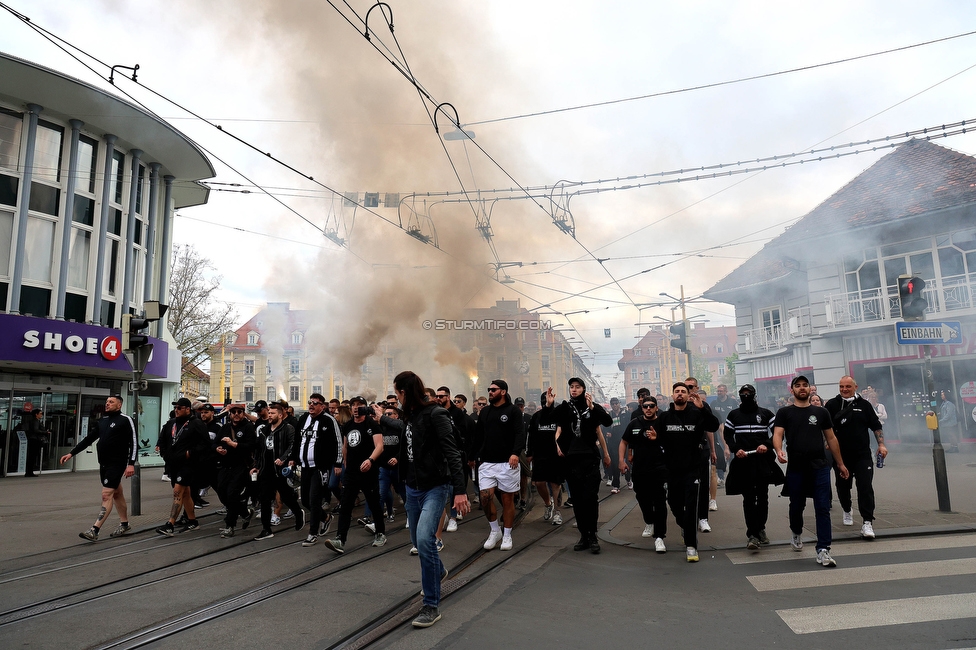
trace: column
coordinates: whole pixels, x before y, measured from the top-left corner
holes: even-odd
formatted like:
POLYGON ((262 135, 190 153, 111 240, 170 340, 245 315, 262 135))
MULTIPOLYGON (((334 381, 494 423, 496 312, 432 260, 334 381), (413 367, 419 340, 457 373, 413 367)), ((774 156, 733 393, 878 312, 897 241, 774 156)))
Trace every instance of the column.
POLYGON ((56 319, 63 320, 64 316, 69 259, 70 246, 72 231, 74 204, 74 198, 77 182, 80 129, 84 123, 79 120, 73 119, 69 121, 71 128, 71 134, 69 154, 67 183, 65 193, 65 209, 61 219, 62 229, 62 240, 59 271, 59 278, 57 286, 56 319))
MULTIPOLYGON (((164 176, 163 225, 159 268, 158 301, 163 304, 167 304, 167 296, 169 289, 169 273, 171 261, 172 245, 172 228, 173 212, 171 207, 172 201, 172 188, 175 177, 171 175, 164 176)), ((164 323, 168 323, 168 317, 164 315, 160 323, 157 336, 161 335, 164 330, 164 323)))
MULTIPOLYGON (((104 269, 105 249, 107 241, 107 225, 110 206, 114 144, 118 137, 107 133, 103 138, 106 145, 103 169, 103 182, 100 200, 99 226, 95 243, 96 256, 95 280, 92 298, 92 322, 97 323, 101 322, 102 291, 104 279, 104 269)), ((108 326, 114 326, 114 323, 107 323, 108 326)))
POLYGON ((143 299, 150 299, 152 295, 151 290, 154 270, 157 208, 160 163, 150 163, 150 179, 148 223, 148 231, 146 241, 145 279, 143 299))
POLYGON ((26 242, 26 232, 28 221, 28 214, 38 117, 43 108, 35 104, 28 104, 28 125, 27 144, 24 160, 24 171, 21 184, 17 222, 16 246, 14 250, 15 259, 10 294, 10 313, 20 314, 21 290, 26 242))
POLYGON ((132 158, 130 176, 130 192, 128 204, 128 216, 124 242, 124 265, 122 297, 120 315, 128 313, 133 293, 134 278, 133 274, 136 220, 136 200, 138 189, 138 171, 142 150, 134 149, 130 151, 132 158))

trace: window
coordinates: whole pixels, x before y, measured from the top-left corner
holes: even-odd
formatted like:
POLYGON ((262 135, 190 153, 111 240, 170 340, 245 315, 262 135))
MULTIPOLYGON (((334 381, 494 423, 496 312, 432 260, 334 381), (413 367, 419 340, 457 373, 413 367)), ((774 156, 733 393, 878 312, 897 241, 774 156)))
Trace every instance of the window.
POLYGON ((633 400, 637 400, 638 398, 638 393, 639 389, 634 389, 632 394, 632 398, 633 400))
POLYGON ((544 372, 550 370, 550 359, 549 355, 541 355, 541 368, 544 372))
POLYGON ((323 387, 320 385, 312 385, 312 393, 317 393, 321 394, 322 392, 323 387))
POLYGON ((112 154, 113 160, 111 170, 112 182, 111 180, 110 196, 116 204, 121 204, 123 196, 124 166, 125 154, 116 150, 112 154))
POLYGON ((50 123, 39 121, 35 139, 34 163, 33 167, 32 179, 52 183, 60 182, 60 171, 62 159, 63 128, 50 123))
POLYGON ((269 386, 267 389, 267 401, 276 401, 276 392, 274 386, 269 386))
POLYGON ((266 374, 270 376, 272 374, 272 370, 270 362, 270 360, 269 359, 266 363, 266 374))
POLYGON ((480 356, 478 360, 477 367, 479 374, 482 374, 485 370, 485 360, 483 356, 480 356))
POLYGON ((298 374, 300 371, 300 359, 292 358, 290 361, 290 374, 298 374))
POLYGON ((724 351, 724 345, 720 343, 716 345, 716 352, 720 354, 725 352, 724 351))
POLYGON ((19 165, 23 121, 22 114, 0 108, 0 167, 11 169, 17 169, 19 165))
MULTIPOLYGON (((11 248, 14 214, 13 212, 0 210, 0 242, 6 242, 0 245, 0 276, 6 276, 9 269, 9 265, 11 248)), ((0 309, 6 303, 0 304, 0 309)))
POLYGON ((92 232, 76 227, 72 228, 69 252, 68 286, 84 290, 87 289, 92 232))
POLYGON ((292 335, 292 344, 295 345, 300 345, 302 342, 302 333, 300 332, 294 332, 292 335))
POLYGON ((291 385, 289 389, 289 399, 291 402, 295 402, 299 401, 300 397, 300 387, 295 385, 291 385))
POLYGON ((634 348, 634 356, 641 356, 642 354, 642 349, 640 348, 634 348))
POLYGON ((231 373, 231 361, 225 359, 224 364, 224 371, 225 377, 230 377, 231 373))
POLYGON ((848 292, 866 291, 881 288, 881 281, 876 249, 867 249, 847 258, 844 262, 846 283, 848 292))
POLYGON ((254 401, 254 386, 244 385, 244 401, 249 403, 254 401))
POLYGON ((79 156, 77 172, 77 190, 93 194, 95 193, 96 171, 98 147, 97 141, 86 136, 80 136, 79 143, 79 156))
POLYGON ((252 346, 257 345, 258 339, 258 335, 255 333, 249 333, 247 336, 247 345, 252 346))
POLYGON ((716 371, 719 376, 720 377, 726 374, 726 367, 724 363, 718 363, 717 367, 717 371, 716 371))
POLYGON ((386 369, 388 374, 393 374, 395 371, 395 359, 392 357, 388 357, 386 360, 386 369))
POLYGON ((235 333, 231 333, 226 335, 225 342, 228 345, 232 345, 236 342, 237 336, 235 333))
POLYGON ((699 349, 700 349, 700 353, 704 355, 708 353, 708 345, 706 344, 702 344, 699 349))
POLYGON ((781 312, 779 307, 772 307, 760 310, 760 319, 763 328, 770 331, 774 329, 778 329, 781 324, 781 312))
POLYGON ((638 374, 639 376, 638 370, 636 367, 632 367, 631 370, 631 380, 633 381, 637 381, 638 379, 638 374))
POLYGON ((55 222, 35 217, 29 217, 27 225, 26 242, 24 253, 24 279, 50 283, 51 279, 53 261, 55 222))
POLYGON ((661 372, 660 368, 655 368, 654 371, 654 376, 655 380, 660 380, 661 378, 661 372))
POLYGON ((250 375, 254 375, 254 360, 244 360, 244 373, 250 375))

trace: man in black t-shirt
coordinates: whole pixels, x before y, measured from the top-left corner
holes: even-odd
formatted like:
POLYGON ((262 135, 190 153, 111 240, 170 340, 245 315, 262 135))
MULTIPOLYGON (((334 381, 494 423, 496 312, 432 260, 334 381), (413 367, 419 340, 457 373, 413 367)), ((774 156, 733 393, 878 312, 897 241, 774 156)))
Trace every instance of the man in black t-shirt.
POLYGON ((648 396, 643 399, 641 405, 642 415, 632 420, 623 429, 618 448, 618 466, 622 472, 627 465, 627 451, 632 449, 632 475, 636 497, 641 509, 645 526, 641 537, 655 537, 655 552, 666 553, 665 541, 667 526, 666 484, 668 476, 663 446, 659 440, 654 425, 657 421, 658 405, 656 398, 648 396))
POLYGON ((339 554, 343 553, 351 518, 351 513, 358 495, 361 490, 371 511, 376 514, 373 546, 380 547, 386 543, 385 524, 379 499, 379 459, 384 452, 383 433, 380 423, 375 420, 366 400, 362 397, 356 396, 350 400, 353 418, 342 427, 344 464, 346 468, 342 475, 342 487, 337 538, 324 541, 327 547, 339 554))
POLYGON ((832 453, 839 475, 845 479, 850 475, 843 462, 828 410, 810 404, 810 385, 807 378, 801 375, 791 381, 791 390, 794 396, 794 404, 780 409, 775 416, 773 445, 780 463, 787 464, 786 491, 790 498, 789 515, 792 534, 791 545, 796 552, 802 550, 803 511, 808 497, 813 497, 816 519, 817 541, 817 562, 825 567, 835 567, 837 562, 829 554, 832 537, 831 523, 829 514, 831 501, 830 486, 830 464, 825 451, 825 443, 832 453), (789 453, 789 459, 783 449, 784 436, 789 453))
POLYGON ((528 428, 525 454, 532 467, 532 480, 545 505, 543 520, 550 521, 555 526, 563 523, 559 507, 559 495, 562 484, 565 480, 564 463, 556 451, 555 432, 558 424, 554 407, 555 395, 551 385, 541 397, 542 408, 532 415, 528 428))

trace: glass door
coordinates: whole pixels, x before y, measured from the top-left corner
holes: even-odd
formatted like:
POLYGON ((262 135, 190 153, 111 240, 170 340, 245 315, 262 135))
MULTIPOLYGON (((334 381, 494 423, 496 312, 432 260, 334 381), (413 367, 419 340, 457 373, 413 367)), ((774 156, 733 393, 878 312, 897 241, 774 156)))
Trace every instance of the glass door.
POLYGON ((59 457, 71 449, 77 430, 77 413, 78 395, 73 393, 53 393, 30 390, 15 390, 9 404, 11 428, 7 474, 57 470, 59 457), (40 418, 36 426, 31 420, 38 418, 34 412, 40 410, 40 418))

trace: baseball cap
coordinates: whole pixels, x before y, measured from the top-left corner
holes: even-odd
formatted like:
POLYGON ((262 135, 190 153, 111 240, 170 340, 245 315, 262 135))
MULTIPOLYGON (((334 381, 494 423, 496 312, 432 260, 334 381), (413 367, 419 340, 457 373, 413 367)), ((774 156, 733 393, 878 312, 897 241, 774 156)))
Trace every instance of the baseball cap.
POLYGON ((260 411, 260 410, 268 407, 268 403, 264 400, 259 400, 254 404, 255 411, 260 411))
POLYGON ((199 410, 205 410, 213 412, 215 411, 215 409, 213 405, 209 403, 204 403, 199 406, 199 410))
POLYGON ((497 379, 489 383, 496 385, 500 389, 504 390, 507 392, 509 388, 507 382, 501 379, 497 379))
POLYGON ((188 398, 183 397, 172 403, 173 406, 180 407, 185 407, 192 408, 193 404, 188 398))
POLYGON ((809 379, 803 375, 799 375, 792 379, 790 386, 795 387, 797 383, 802 382, 810 383, 809 379))
POLYGON ((525 404, 525 400, 521 397, 517 397, 514 401, 515 405, 520 406, 525 404))

